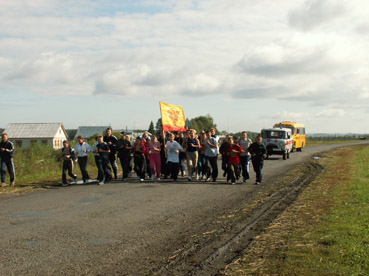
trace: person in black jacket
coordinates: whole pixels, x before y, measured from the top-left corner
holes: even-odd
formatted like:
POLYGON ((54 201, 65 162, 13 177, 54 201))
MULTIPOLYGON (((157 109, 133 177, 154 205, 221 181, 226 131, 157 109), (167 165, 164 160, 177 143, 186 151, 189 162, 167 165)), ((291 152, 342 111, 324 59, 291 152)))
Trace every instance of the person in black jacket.
POLYGON ((12 142, 8 140, 8 135, 5 133, 2 134, 2 139, 0 143, 0 150, 1 168, 0 173, 1 171, 1 187, 7 186, 5 182, 6 178, 6 171, 7 169, 10 177, 10 184, 13 188, 15 185, 15 171, 13 158, 14 156, 14 147, 12 142))
POLYGON ((228 135, 224 138, 226 139, 221 143, 221 145, 219 149, 219 153, 221 154, 222 160, 222 170, 224 171, 223 176, 224 178, 227 174, 228 170, 228 159, 227 150, 230 145, 229 143, 230 135, 228 135))
POLYGON ((63 160, 62 171, 62 186, 64 187, 68 186, 68 184, 66 178, 66 173, 68 170, 68 175, 75 180, 73 181, 76 182, 77 176, 72 172, 73 170, 74 158, 75 160, 74 150, 69 144, 67 140, 63 140, 62 156, 63 160))
POLYGON ((110 150, 109 157, 109 161, 112 167, 112 169, 114 173, 114 178, 117 179, 117 170, 118 170, 116 162, 116 154, 117 150, 116 148, 116 144, 118 140, 113 134, 112 136, 112 127, 111 129, 110 127, 106 129, 106 135, 103 140, 108 145, 110 150))
POLYGON ((266 155, 267 151, 265 147, 262 143, 262 136, 258 135, 255 142, 250 145, 249 149, 248 149, 251 155, 251 158, 254 170, 256 174, 256 183, 254 184, 258 185, 261 183, 262 179, 262 171, 264 163, 264 158, 266 158, 266 155))
POLYGON ((125 133, 121 131, 121 139, 117 140, 116 147, 118 154, 117 154, 120 161, 123 173, 123 178, 122 176, 123 181, 127 179, 131 170, 130 167, 131 157, 131 153, 132 147, 131 143, 127 138, 125 133))
POLYGON ((96 153, 98 153, 98 161, 100 162, 97 162, 98 166, 99 174, 98 172, 99 177, 98 182, 99 180, 98 185, 104 185, 104 183, 110 181, 111 177, 111 173, 109 165, 110 159, 110 154, 111 152, 109 147, 107 143, 103 141, 103 137, 101 134, 97 135, 97 143, 95 149, 96 153))

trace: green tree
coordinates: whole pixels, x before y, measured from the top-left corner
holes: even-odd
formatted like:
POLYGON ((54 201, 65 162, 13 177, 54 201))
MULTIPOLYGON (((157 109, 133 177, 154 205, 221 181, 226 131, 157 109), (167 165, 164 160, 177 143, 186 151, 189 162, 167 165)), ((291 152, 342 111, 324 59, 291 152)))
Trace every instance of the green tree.
POLYGON ((155 130, 158 132, 160 132, 162 127, 162 122, 160 117, 157 121, 157 122, 155 126, 155 130))
POLYGON ((148 132, 152 134, 155 132, 154 125, 153 121, 152 120, 149 126, 148 131, 148 132))
POLYGON ((204 116, 199 116, 194 118, 190 120, 190 128, 195 129, 198 133, 202 130, 208 130, 212 128, 215 128, 217 133, 218 133, 217 126, 214 122, 214 120, 209 113, 208 115, 204 116))

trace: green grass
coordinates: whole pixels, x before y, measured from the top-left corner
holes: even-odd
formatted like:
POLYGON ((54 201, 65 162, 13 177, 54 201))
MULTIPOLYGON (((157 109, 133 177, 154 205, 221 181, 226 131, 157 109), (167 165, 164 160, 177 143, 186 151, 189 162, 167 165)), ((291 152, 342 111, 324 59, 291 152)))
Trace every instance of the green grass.
MULTIPOLYGON (((16 149, 14 153, 14 164, 16 172, 16 185, 19 187, 31 186, 38 187, 43 187, 51 185, 60 185, 61 183, 62 165, 61 150, 56 150, 44 145, 36 145, 26 149, 16 149)), ((88 171, 92 176, 96 175, 96 167, 94 161, 93 155, 89 155, 88 171)), ((74 171, 80 179, 80 171, 77 163, 75 161, 75 166, 74 171)), ((10 188, 6 189, 10 191, 10 188)))
POLYGON ((353 139, 347 140, 334 140, 324 139, 320 140, 316 139, 310 140, 312 139, 307 139, 306 145, 307 147, 312 146, 320 145, 333 144, 350 143, 358 142, 362 140, 353 139))
POLYGON ((311 186, 306 189, 296 202, 281 215, 263 234, 259 236, 243 258, 228 266, 225 274, 230 276, 241 275, 297 275, 302 276, 369 275, 369 147, 355 147, 355 152, 348 148, 339 150, 334 153, 328 153, 327 157, 323 163, 326 169, 311 186))

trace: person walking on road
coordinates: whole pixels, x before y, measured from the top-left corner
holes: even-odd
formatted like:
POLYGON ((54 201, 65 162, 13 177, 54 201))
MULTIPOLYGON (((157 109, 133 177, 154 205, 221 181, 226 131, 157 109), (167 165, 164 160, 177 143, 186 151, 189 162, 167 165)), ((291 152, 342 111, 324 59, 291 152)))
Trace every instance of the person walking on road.
POLYGON ((131 156, 131 151, 132 147, 131 142, 127 139, 127 135, 123 132, 121 132, 121 139, 117 140, 116 147, 118 154, 117 154, 120 161, 123 173, 122 179, 123 181, 127 179, 131 170, 130 168, 131 156))
POLYGON ((265 147, 262 143, 262 136, 258 135, 255 142, 251 144, 250 148, 249 146, 249 151, 251 155, 252 165, 253 163, 253 168, 256 174, 256 180, 255 184, 258 185, 262 182, 262 171, 264 164, 264 158, 266 158, 266 155, 267 151, 265 147))
POLYGON ((225 140, 222 142, 220 147, 219 148, 219 153, 221 154, 222 162, 223 177, 226 177, 228 170, 228 157, 227 150, 229 146, 229 141, 230 135, 226 135, 225 140))
POLYGON ((243 151, 240 155, 240 163, 242 171, 243 181, 245 184, 249 178, 249 172, 250 154, 248 150, 248 149, 252 143, 252 140, 248 138, 247 132, 245 131, 244 130, 241 134, 241 138, 239 142, 239 144, 243 151))
POLYGON ((89 144, 84 141, 84 137, 83 136, 79 136, 77 137, 78 141, 78 145, 77 143, 74 150, 76 157, 77 157, 79 166, 81 171, 83 183, 86 184, 90 178, 88 173, 87 170, 88 154, 91 152, 91 148, 89 144))
POLYGON ((196 181, 199 178, 197 170, 198 156, 198 151, 200 147, 200 143, 198 139, 195 137, 196 133, 195 129, 190 129, 188 135, 183 144, 184 144, 184 151, 186 152, 186 156, 188 173, 188 180, 192 182, 192 177, 194 172, 196 175, 196 181))
POLYGON ((12 142, 8 140, 8 135, 4 132, 1 137, 2 137, 0 144, 0 149, 1 171, 1 187, 5 187, 6 185, 6 171, 8 171, 10 180, 10 186, 14 187, 15 185, 15 177, 14 156, 14 146, 12 142))
POLYGON ((151 179, 154 180, 155 174, 156 171, 156 178, 158 182, 160 180, 161 172, 161 164, 160 151, 161 151, 160 147, 160 143, 158 140, 156 135, 153 135, 150 142, 149 153, 150 166, 151 174, 151 179))
POLYGON ((235 185, 237 180, 240 178, 240 166, 239 168, 240 160, 239 155, 243 152, 242 148, 237 144, 234 142, 233 137, 229 137, 228 139, 229 147, 227 148, 228 162, 228 166, 227 181, 231 179, 232 185, 235 185))
POLYGON ((170 174, 173 181, 177 181, 179 170, 179 153, 183 151, 183 147, 176 141, 174 139, 174 134, 170 133, 168 137, 169 139, 166 144, 165 146, 167 153, 167 160, 168 170, 170 174))
POLYGON ((100 133, 98 136, 97 134, 97 142, 95 150, 95 152, 99 154, 98 156, 98 160, 97 165, 98 163, 98 168, 99 174, 98 172, 99 177, 98 181, 98 185, 104 185, 105 182, 107 182, 112 179, 112 176, 111 171, 109 165, 111 159, 110 158, 110 153, 111 153, 109 145, 105 142, 103 141, 103 137, 100 133))
POLYGON ((111 165, 113 173, 114 173, 114 178, 117 179, 117 172, 118 170, 116 162, 116 154, 117 150, 116 148, 116 144, 118 140, 116 136, 112 135, 112 127, 111 129, 110 127, 106 129, 106 135, 104 136, 103 141, 108 145, 110 150, 109 157, 109 161, 111 165))
POLYGON ((74 150, 69 144, 67 140, 63 140, 62 156, 63 160, 62 169, 62 186, 64 187, 68 186, 67 180, 66 177, 66 172, 68 172, 68 174, 74 181, 76 184, 77 176, 78 175, 73 174, 74 162, 74 158, 75 158, 74 154, 74 150))
POLYGON ((133 147, 134 163, 134 169, 137 175, 137 179, 143 182, 145 178, 146 166, 146 159, 145 157, 147 149, 146 148, 144 142, 143 142, 141 137, 137 137, 135 143, 133 147))
POLYGON ((206 155, 207 176, 206 181, 210 181, 211 177, 214 183, 215 182, 216 182, 218 175, 218 166, 217 162, 219 149, 218 148, 218 143, 216 137, 212 137, 212 132, 210 129, 206 134, 205 144, 206 146, 205 157, 206 155))

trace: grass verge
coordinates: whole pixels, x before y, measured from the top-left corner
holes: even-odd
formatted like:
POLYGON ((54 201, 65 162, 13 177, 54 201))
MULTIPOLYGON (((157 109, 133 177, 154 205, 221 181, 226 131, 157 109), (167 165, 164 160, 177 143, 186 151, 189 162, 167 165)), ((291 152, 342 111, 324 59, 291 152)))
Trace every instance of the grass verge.
POLYGON ((369 147, 358 146, 356 147, 344 148, 324 154, 320 162, 325 168, 322 174, 300 195, 298 199, 267 228, 264 233, 257 237, 248 249, 243 257, 227 267, 224 274, 228 276, 251 275, 297 275, 301 276, 330 275, 369 275, 369 165, 367 161, 369 156, 369 147))

